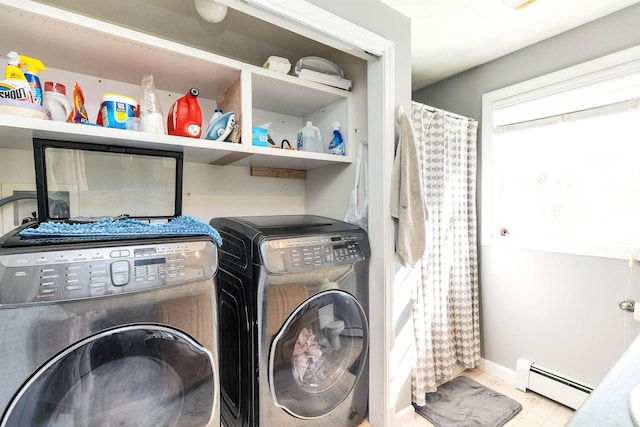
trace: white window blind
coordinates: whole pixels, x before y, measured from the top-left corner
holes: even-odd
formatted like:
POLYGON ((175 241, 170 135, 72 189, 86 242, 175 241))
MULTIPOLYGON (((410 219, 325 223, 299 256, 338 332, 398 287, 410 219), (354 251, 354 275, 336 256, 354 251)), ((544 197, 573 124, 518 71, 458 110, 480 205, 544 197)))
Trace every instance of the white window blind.
POLYGON ((553 251, 623 258, 640 255, 640 199, 640 62, 640 51, 636 49, 487 94, 483 98, 483 166, 482 226, 483 244, 494 244, 553 251))

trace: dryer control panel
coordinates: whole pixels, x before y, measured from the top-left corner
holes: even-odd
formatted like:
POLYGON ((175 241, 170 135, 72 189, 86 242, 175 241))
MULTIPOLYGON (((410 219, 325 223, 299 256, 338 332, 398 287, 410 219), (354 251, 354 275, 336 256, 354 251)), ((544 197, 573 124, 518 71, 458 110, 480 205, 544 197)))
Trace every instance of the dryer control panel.
POLYGON ((327 268, 351 264, 364 260, 364 254, 360 247, 364 236, 357 234, 344 234, 342 235, 324 235, 300 237, 285 239, 267 240, 262 243, 261 249, 264 265, 270 273, 285 273, 298 272, 316 268, 327 268))
POLYGON ((217 267, 217 253, 214 244, 209 241, 187 241, 178 243, 164 243, 149 245, 118 246, 70 249, 0 255, 0 306, 31 303, 71 300, 132 292, 212 277, 217 267))

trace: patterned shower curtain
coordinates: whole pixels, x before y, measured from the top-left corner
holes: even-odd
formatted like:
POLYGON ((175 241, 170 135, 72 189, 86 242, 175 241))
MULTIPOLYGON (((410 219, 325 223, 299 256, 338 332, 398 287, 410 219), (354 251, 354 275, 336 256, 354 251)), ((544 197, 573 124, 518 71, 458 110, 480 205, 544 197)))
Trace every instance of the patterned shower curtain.
POLYGON ((412 399, 418 407, 425 405, 425 393, 435 391, 438 384, 452 379, 455 364, 467 369, 477 366, 480 358, 479 302, 477 254, 476 201, 476 155, 477 121, 459 116, 413 102, 411 116, 415 140, 420 157, 421 180, 427 213, 426 236, 426 251, 418 266, 418 283, 414 289, 412 307, 416 346, 416 359, 412 376, 412 399))

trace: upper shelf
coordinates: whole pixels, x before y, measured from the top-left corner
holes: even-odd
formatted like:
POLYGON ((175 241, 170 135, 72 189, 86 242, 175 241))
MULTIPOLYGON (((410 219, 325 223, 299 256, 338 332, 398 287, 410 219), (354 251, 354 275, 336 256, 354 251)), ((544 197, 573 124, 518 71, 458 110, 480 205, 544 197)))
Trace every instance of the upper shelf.
POLYGON ((321 85, 303 80, 293 76, 280 74, 259 68, 252 73, 252 93, 253 107, 278 113, 301 116, 306 116, 330 104, 349 97, 350 93, 343 90, 321 85))
POLYGON ((237 61, 170 41, 30 1, 12 3, 2 0, 0 8, 0 25, 3 29, 3 47, 40 59, 47 67, 138 85, 143 75, 154 71, 154 81, 157 87, 170 92, 185 93, 185 76, 188 76, 189 85, 198 87, 202 97, 214 99, 237 79, 243 64, 237 61))
MULTIPOLYGON (((340 100, 348 100, 352 93, 331 87, 285 75, 181 44, 32 1, 0 0, 0 26, 3 30, 3 47, 40 59, 47 67, 64 72, 75 73, 138 86, 143 75, 153 72, 155 86, 159 90, 177 94, 184 93, 191 86, 200 89, 200 97, 217 101, 244 73, 251 77, 242 79, 242 91, 246 93, 239 108, 241 117, 251 118, 252 108, 261 109, 302 118, 340 100)), ((300 169, 311 169, 337 163, 350 163, 352 158, 326 154, 261 148, 251 146, 251 124, 248 119, 242 126, 242 144, 237 144, 121 130, 0 115, 0 147, 19 148, 30 148, 30 144, 24 143, 34 137, 104 144, 123 145, 185 152, 185 161, 204 163, 300 169)))

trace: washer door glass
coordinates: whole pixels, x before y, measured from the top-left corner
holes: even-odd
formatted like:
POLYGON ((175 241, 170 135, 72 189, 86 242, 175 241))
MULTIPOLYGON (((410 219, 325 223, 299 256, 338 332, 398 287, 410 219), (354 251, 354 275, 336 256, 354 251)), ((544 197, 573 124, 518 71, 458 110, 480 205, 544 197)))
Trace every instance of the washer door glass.
POLYGON ((147 426, 206 425, 211 419, 216 402, 215 379, 211 354, 186 334, 171 328, 155 325, 135 325, 108 330, 88 338, 63 351, 38 370, 14 397, 2 420, 1 426, 57 427, 88 426, 147 426))
POLYGON ((348 397, 360 376, 365 363, 368 349, 368 326, 363 308, 351 294, 337 289, 320 293, 308 299, 293 312, 285 322, 271 344, 269 362, 269 383, 274 403, 296 417, 310 419, 324 416, 336 409, 348 397))

